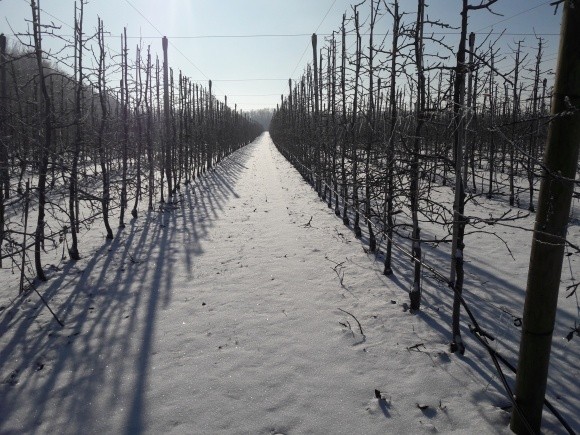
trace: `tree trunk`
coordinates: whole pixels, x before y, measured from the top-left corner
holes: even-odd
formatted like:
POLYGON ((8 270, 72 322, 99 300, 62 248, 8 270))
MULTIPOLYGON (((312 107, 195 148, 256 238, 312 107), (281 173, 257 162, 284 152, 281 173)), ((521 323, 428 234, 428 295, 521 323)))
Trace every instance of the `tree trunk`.
POLYGON ((136 51, 136 64, 135 71, 136 69, 135 98, 135 121, 137 125, 135 142, 136 148, 136 185, 134 202, 131 214, 135 220, 138 216, 137 208, 142 194, 141 190, 142 186, 141 177, 141 154, 142 150, 141 145, 142 133, 141 128, 141 111, 140 106, 143 92, 142 87, 141 62, 140 46, 137 46, 136 51))
POLYGON ((367 223, 367 227, 369 236, 369 251, 373 253, 376 249, 376 240, 371 219, 372 214, 371 205, 371 180, 372 182, 370 163, 372 148, 374 141, 375 127, 376 129, 375 118, 376 107, 375 109, 373 58, 374 54, 373 41, 373 37, 374 27, 380 3, 377 2, 376 9, 374 0, 371 0, 371 18, 369 36, 369 57, 368 61, 369 75, 369 98, 367 118, 368 128, 369 128, 365 159, 365 219, 367 223))
POLYGON ((395 155, 396 130, 398 121, 398 116, 396 92, 396 73, 398 49, 398 41, 399 37, 401 16, 399 13, 399 7, 398 0, 395 0, 393 4, 394 9, 392 13, 393 21, 393 30, 391 56, 391 69, 389 93, 390 119, 389 133, 387 149, 387 165, 386 218, 387 244, 384 263, 384 275, 388 276, 393 273, 392 266, 392 249, 394 230, 393 211, 395 155))
POLYGON ((109 223, 110 187, 109 174, 107 166, 107 159, 104 141, 104 138, 107 122, 108 111, 106 85, 105 52, 104 32, 102 20, 99 17, 98 24, 99 54, 98 77, 98 84, 99 96, 101 107, 101 118, 97 141, 103 187, 103 194, 102 205, 103 219, 107 234, 106 239, 113 239, 113 233, 109 223))
MULTIPOLYGON (((467 132, 468 124, 470 124, 473 117, 473 113, 471 105, 472 101, 473 85, 473 54, 475 39, 475 33, 471 32, 469 36, 469 60, 466 66, 466 72, 468 76, 467 93, 464 99, 466 106, 466 116, 468 117, 469 123, 465 125, 466 134, 467 132)), ((463 162, 463 172, 464 188, 468 189, 468 181, 469 159, 470 152, 473 148, 473 139, 467 141, 467 135, 465 135, 463 162)))
POLYGON ((450 346, 450 351, 464 353, 465 347, 461 337, 460 322, 461 298, 464 274, 463 266, 464 260, 464 234, 466 222, 464 214, 465 196, 465 184, 462 176, 463 158, 465 138, 465 111, 464 107, 465 101, 465 75, 467 67, 465 63, 465 46, 467 35, 468 13, 468 0, 463 0, 461 27, 455 75, 453 102, 454 102, 454 149, 455 169, 455 190, 452 237, 450 282, 454 288, 454 297, 452 319, 452 340, 450 346))
POLYGON ((71 172, 69 184, 69 212, 71 243, 68 250, 71 259, 76 261, 80 259, 80 255, 78 249, 78 240, 77 235, 78 219, 76 203, 78 198, 77 194, 78 184, 78 166, 81 144, 83 140, 83 103, 82 98, 83 88, 83 26, 84 0, 81 0, 77 15, 77 8, 75 2, 75 63, 77 67, 75 72, 76 78, 75 83, 76 87, 75 92, 75 126, 76 132, 72 159, 71 172))
POLYGON ((420 229, 418 217, 419 209, 419 158, 421 147, 421 140, 422 128, 424 123, 425 91, 425 81, 423 61, 423 36, 424 14, 425 3, 424 0, 418 0, 418 7, 414 47, 415 55, 415 63, 417 71, 417 90, 416 113, 416 125, 412 151, 410 181, 410 200, 413 230, 412 233, 412 254, 414 258, 414 276, 412 288, 409 293, 410 299, 410 308, 413 310, 419 310, 421 301, 421 265, 422 257, 420 233, 420 229))
POLYGON ((509 146, 510 163, 509 174, 509 188, 510 192, 509 197, 509 204, 513 207, 515 203, 515 189, 514 180, 516 163, 514 159, 515 149, 518 140, 516 136, 516 125, 520 108, 519 97, 517 88, 519 75, 521 45, 521 41, 518 41, 515 59, 514 76, 512 99, 513 108, 512 109, 512 142, 509 146))
POLYGON ((36 4, 35 0, 31 0, 30 4, 32 12, 33 34, 37 66, 42 97, 42 115, 44 128, 43 137, 44 141, 40 145, 38 160, 39 175, 37 188, 38 196, 38 211, 34 245, 36 274, 38 279, 42 281, 46 281, 46 276, 43 271, 41 259, 41 249, 43 244, 44 238, 46 195, 46 182, 49 154, 52 141, 52 118, 51 114, 52 110, 50 97, 46 84, 46 78, 44 71, 42 52, 42 42, 40 18, 40 11, 36 4))

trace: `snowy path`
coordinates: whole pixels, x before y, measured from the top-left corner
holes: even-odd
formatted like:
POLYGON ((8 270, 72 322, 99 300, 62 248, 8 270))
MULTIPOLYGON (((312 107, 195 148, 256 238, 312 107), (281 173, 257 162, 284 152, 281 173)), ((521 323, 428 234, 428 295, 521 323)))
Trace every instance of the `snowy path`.
POLYGON ((507 403, 497 391, 498 384, 475 357, 457 358, 446 353, 446 333, 438 308, 427 306, 419 315, 410 315, 404 308, 406 284, 388 280, 358 242, 278 152, 267 134, 223 162, 191 189, 183 190, 179 207, 171 213, 145 215, 117 235, 116 241, 104 246, 101 238, 83 241, 85 251, 93 245, 96 253, 56 275, 43 291, 67 326, 61 330, 33 296, 0 320, 1 342, 0 433, 250 433, 382 434, 387 433, 471 432, 492 433, 507 431, 508 414, 496 407, 507 403), (335 263, 343 263, 344 287, 333 270, 335 263), (375 387, 385 393, 386 402, 374 399, 375 387))

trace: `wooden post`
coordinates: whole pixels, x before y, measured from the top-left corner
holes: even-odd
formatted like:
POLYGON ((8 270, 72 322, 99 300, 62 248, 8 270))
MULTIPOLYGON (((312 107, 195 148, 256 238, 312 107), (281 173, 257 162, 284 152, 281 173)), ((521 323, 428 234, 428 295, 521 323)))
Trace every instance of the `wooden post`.
POLYGON ((394 152, 396 128, 398 117, 396 94, 396 72, 401 16, 399 13, 399 7, 398 0, 395 0, 393 4, 393 11, 391 14, 393 18, 390 83, 389 88, 389 99, 390 121, 387 149, 387 175, 386 198, 386 205, 387 245, 385 255, 383 275, 388 276, 393 273, 392 266, 392 247, 394 220, 393 221, 394 188, 395 150, 394 152))
POLYGON ((559 58, 552 104, 553 119, 550 124, 544 160, 544 172, 540 189, 535 228, 533 237, 523 318, 522 335, 516 381, 516 401, 522 411, 524 419, 517 412, 512 412, 511 429, 518 434, 527 433, 524 417, 536 434, 540 432, 542 412, 547 381, 552 338, 569 215, 580 145, 580 9, 569 0, 565 2, 561 27, 559 58))
MULTIPOLYGON (((6 121, 8 114, 8 106, 6 80, 6 45, 7 41, 4 34, 0 34, 0 133, 2 141, 0 143, 0 252, 4 239, 5 217, 4 200, 9 194, 8 185, 8 158, 7 145, 4 140, 6 121)), ((2 260, 0 255, 0 267, 2 267, 2 260)))
POLYGON ((172 190, 172 183, 171 166, 172 162, 171 153, 171 125, 169 101, 169 88, 168 65, 168 39, 164 36, 162 40, 163 54, 163 69, 164 107, 165 131, 164 147, 165 149, 165 167, 168 189, 168 194, 167 198, 169 202, 171 202, 172 190))
POLYGON ((320 158, 321 158, 319 138, 318 137, 318 126, 319 104, 319 82, 318 71, 317 48, 317 36, 314 32, 311 37, 313 54, 313 71, 314 99, 313 122, 314 142, 316 149, 313 153, 313 157, 316 161, 314 166, 315 174, 314 180, 315 184, 315 188, 320 196, 321 190, 321 174, 320 170, 321 166, 320 158))
POLYGON ((352 181, 353 203, 354 218, 353 227, 355 237, 359 238, 363 235, 360 226, 359 198, 358 197, 359 188, 357 174, 358 176, 358 133, 357 129, 359 89, 362 51, 362 42, 360 30, 359 13, 357 9, 358 5, 354 7, 354 14, 356 37, 355 73, 354 78, 353 97, 351 119, 349 129, 351 145, 352 147, 351 154, 352 168, 351 166, 352 181))
POLYGON ((129 98, 128 87, 128 61, 127 56, 128 52, 127 43, 127 30, 125 26, 123 35, 121 36, 122 44, 121 59, 122 57, 122 66, 121 70, 122 74, 121 81, 121 105, 123 124, 122 157, 122 167, 121 194, 119 222, 119 228, 125 228, 124 216, 127 205, 127 186, 128 156, 129 124, 128 113, 129 98))
POLYGON ((342 216, 343 224, 347 226, 349 225, 348 209, 348 189, 346 173, 346 165, 347 141, 345 138, 348 130, 347 123, 347 113, 346 78, 346 15, 343 13, 341 31, 342 35, 341 44, 341 86, 342 112, 341 123, 344 134, 341 140, 341 184, 343 203, 342 216))

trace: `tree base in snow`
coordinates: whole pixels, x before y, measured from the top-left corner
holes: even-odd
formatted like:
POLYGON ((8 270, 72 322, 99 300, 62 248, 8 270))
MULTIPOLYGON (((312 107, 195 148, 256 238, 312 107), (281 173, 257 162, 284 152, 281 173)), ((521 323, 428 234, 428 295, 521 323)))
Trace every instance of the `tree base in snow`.
POLYGON ((464 355, 465 351, 465 346, 461 340, 457 341, 452 341, 449 346, 449 349, 451 353, 457 353, 457 352, 462 355, 464 355))
POLYGON ((420 310, 421 294, 419 291, 411 291, 409 292, 410 302, 410 309, 413 310, 420 310))

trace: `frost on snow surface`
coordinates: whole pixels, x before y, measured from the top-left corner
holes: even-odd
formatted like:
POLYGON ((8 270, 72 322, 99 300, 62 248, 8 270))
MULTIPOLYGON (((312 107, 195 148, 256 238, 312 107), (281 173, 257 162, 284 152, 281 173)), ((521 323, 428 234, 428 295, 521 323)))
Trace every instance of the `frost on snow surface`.
MULTIPOLYGON (((0 433, 300 433, 333 434, 431 433, 509 433, 509 404, 491 362, 469 333, 467 321, 462 326, 468 352, 463 357, 448 352, 452 298, 449 290, 425 273, 422 312, 409 313, 406 300, 411 281, 409 260, 395 257, 395 277, 382 276, 382 266, 279 153, 267 133, 223 161, 211 172, 182 189, 173 211, 143 213, 107 244, 97 223, 80 241, 83 259, 77 262, 68 262, 38 289, 66 326, 61 329, 33 292, 9 305, 0 315, 0 433)), ((487 257, 466 266, 470 274, 465 296, 478 306, 479 321, 505 341, 492 344, 514 362, 520 335, 510 312, 521 313, 530 240, 510 241, 514 261, 500 247, 492 248, 481 244, 470 252, 497 248, 496 262, 487 257)), ((555 404, 578 430, 578 343, 562 344, 561 331, 554 338, 557 362, 550 371, 549 393, 555 404)), ((559 433, 562 429, 548 413, 544 418, 547 433, 559 433)), ((449 264, 447 251, 428 259, 444 268, 449 264)), ((18 288, 0 290, 3 305, 18 288)))

